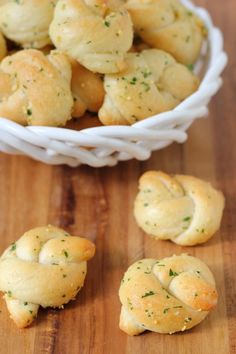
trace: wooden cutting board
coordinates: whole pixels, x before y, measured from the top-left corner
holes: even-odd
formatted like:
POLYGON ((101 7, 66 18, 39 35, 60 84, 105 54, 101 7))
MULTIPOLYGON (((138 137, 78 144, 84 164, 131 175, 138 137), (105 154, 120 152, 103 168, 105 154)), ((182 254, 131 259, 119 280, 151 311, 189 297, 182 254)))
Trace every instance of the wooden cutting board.
POLYGON ((0 354, 103 354, 221 354, 236 353, 236 175, 236 106, 235 91, 236 83, 235 26, 236 0, 222 0, 206 1, 197 1, 210 9, 217 24, 221 26, 225 33, 227 51, 232 54, 229 65, 224 76, 225 84, 221 91, 212 103, 210 117, 194 124, 190 129, 188 141, 182 146, 175 144, 163 151, 154 153, 148 162, 129 161, 112 168, 94 169, 83 166, 76 169, 65 167, 50 167, 23 157, 12 157, 0 154, 0 253, 25 231, 33 227, 50 223, 63 227, 73 234, 86 236, 97 244, 97 252, 95 258, 90 262, 86 283, 76 300, 67 305, 64 310, 41 310, 37 319, 29 329, 18 330, 9 318, 4 301, 0 299, 0 354), (123 273, 132 262, 144 257, 162 257, 187 252, 200 258, 210 266, 215 275, 219 294, 219 303, 215 311, 200 325, 188 332, 171 336, 147 333, 135 338, 129 337, 119 330, 118 326, 120 306, 118 296, 118 289, 123 273), (141 173, 150 169, 160 169, 167 172, 192 174, 209 180, 224 191, 227 202, 221 229, 211 241, 201 246, 184 248, 169 242, 154 241, 138 229, 133 217, 133 203, 137 190, 137 182, 141 173))

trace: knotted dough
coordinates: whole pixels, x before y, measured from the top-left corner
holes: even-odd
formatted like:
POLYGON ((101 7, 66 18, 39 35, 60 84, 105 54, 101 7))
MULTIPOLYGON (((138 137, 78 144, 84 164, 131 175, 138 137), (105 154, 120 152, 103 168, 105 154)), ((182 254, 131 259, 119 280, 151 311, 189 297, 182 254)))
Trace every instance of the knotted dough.
POLYGON ((52 19, 54 10, 57 0, 11 0, 3 2, 3 4, 0 3, 0 27, 6 37, 26 48, 32 47, 35 48, 41 48, 51 43, 49 36, 49 26, 52 19))
POLYGON ((57 126, 64 125, 71 117, 73 105, 73 100, 71 90, 71 66, 67 56, 57 51, 53 51, 47 56, 37 50, 30 49, 23 50, 5 58, 0 65, 0 115, 23 125, 40 125, 57 126))
POLYGON ((174 56, 176 60, 184 64, 193 64, 199 56, 206 30, 202 20, 191 11, 181 4, 179 0, 127 0, 126 7, 131 15, 135 30, 146 43, 153 47, 167 51, 174 56))
POLYGON ((129 335, 137 335, 147 330, 160 333, 172 333, 189 329, 200 323, 215 306, 217 302, 217 293, 214 278, 208 267, 201 261, 196 258, 184 254, 165 258, 160 260, 152 259, 144 259, 135 263, 129 267, 122 280, 119 292, 120 299, 122 306, 120 318, 120 328, 129 335))
POLYGON ((39 306, 46 307, 62 307, 71 300, 74 299, 84 283, 87 270, 87 261, 93 257, 95 250, 95 245, 85 238, 71 236, 63 230, 52 226, 35 228, 27 232, 16 242, 6 249, 0 259, 0 291, 6 293, 4 297, 11 317, 19 328, 26 327, 36 318, 39 306))
POLYGON ((127 69, 117 74, 105 75, 104 81, 104 85, 106 93, 104 102, 99 112, 99 117, 102 123, 106 125, 119 124, 123 125, 132 124, 156 114, 173 109, 176 106, 183 100, 197 90, 199 83, 198 78, 185 66, 176 62, 174 58, 166 52, 155 49, 150 49, 137 53, 127 53, 126 58, 127 69))
POLYGON ((65 52, 78 61, 84 66, 92 71, 102 73, 114 73, 124 69, 125 65, 124 60, 124 55, 132 45, 133 35, 132 23, 129 14, 126 9, 117 2, 110 3, 105 0, 90 1, 88 0, 59 0, 56 6, 55 11, 54 18, 51 24, 49 33, 54 44, 57 48, 65 52))
POLYGON ((222 193, 211 186, 211 184, 195 177, 184 175, 179 175, 171 176, 159 171, 149 171, 142 175, 139 182, 139 192, 136 198, 134 208, 134 215, 139 226, 148 234, 157 239, 169 239, 178 244, 185 246, 190 246, 206 242, 219 229, 222 217, 224 206, 224 197, 222 193))

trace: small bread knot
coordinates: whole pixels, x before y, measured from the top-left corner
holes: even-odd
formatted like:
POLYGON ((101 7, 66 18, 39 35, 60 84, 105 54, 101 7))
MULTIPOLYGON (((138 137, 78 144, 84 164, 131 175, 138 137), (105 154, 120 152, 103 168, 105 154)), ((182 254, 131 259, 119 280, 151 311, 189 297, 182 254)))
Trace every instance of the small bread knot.
POLYGON ((130 16, 127 10, 117 1, 112 2, 100 1, 70 0, 59 0, 56 6, 53 20, 49 30, 50 36, 55 46, 72 57, 77 60, 84 66, 93 72, 106 73, 113 73, 121 71, 125 68, 124 55, 132 46, 133 34, 132 24, 130 16))
POLYGON ((134 208, 134 215, 139 226, 148 234, 157 239, 170 240, 180 245, 189 246, 203 243, 210 239, 219 228, 221 222, 224 205, 224 197, 222 193, 214 188, 208 183, 195 177, 184 175, 179 175, 171 176, 159 171, 150 171, 143 174, 140 179, 139 184, 139 192, 136 198, 134 208))
POLYGON ((25 49, 3 59, 0 65, 0 115, 23 125, 63 126, 70 119, 73 105, 73 100, 71 92, 71 66, 69 60, 66 55, 57 51, 51 51, 49 55, 45 56, 41 51, 33 49, 25 49))
POLYGON ((54 8, 57 0, 26 0, 20 1, 6 1, 0 2, 0 28, 6 37, 26 48, 42 48, 51 43, 48 32, 50 23, 53 17, 54 8))
POLYGON ((50 226, 33 229, 27 232, 16 242, 6 249, 0 259, 0 290, 5 293, 4 297, 11 317, 19 328, 27 327, 36 318, 39 306, 46 307, 60 308, 74 298, 82 287, 86 276, 87 268, 87 261, 93 257, 95 252, 95 245, 85 238, 71 236, 63 230, 49 225, 50 226))
POLYGON ((147 1, 141 0, 128 0, 125 5, 130 14, 136 31, 143 40, 152 47, 164 50, 171 54, 181 63, 191 65, 196 61, 199 56, 204 37, 206 36, 206 29, 202 20, 186 7, 178 0, 151 0, 147 1))
POLYGON ((120 319, 120 328, 130 335, 137 335, 147 330, 160 333, 172 333, 192 328, 202 321, 212 309, 216 306, 218 297, 215 285, 214 277, 208 267, 201 261, 197 258, 182 254, 183 255, 165 258, 161 260, 149 259, 144 259, 135 263, 129 267, 122 280, 119 292, 120 300, 122 304, 120 319))
POLYGON ((126 54, 126 69, 117 74, 106 74, 104 80, 104 86, 106 93, 103 105, 99 111, 99 118, 104 125, 130 125, 136 122, 157 114, 173 109, 182 101, 198 89, 199 82, 198 78, 185 66, 176 62, 172 56, 162 50, 152 49, 148 49, 137 53, 130 53, 126 54))

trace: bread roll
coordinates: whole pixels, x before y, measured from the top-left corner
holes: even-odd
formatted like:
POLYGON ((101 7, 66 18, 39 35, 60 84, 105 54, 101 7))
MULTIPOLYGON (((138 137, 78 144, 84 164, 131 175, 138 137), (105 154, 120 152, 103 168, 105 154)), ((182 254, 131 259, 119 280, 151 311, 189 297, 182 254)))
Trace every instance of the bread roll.
POLYGON ((26 125, 63 126, 70 119, 73 106, 73 100, 71 92, 71 66, 67 56, 57 51, 53 51, 47 56, 38 50, 31 49, 27 50, 23 50, 5 58, 0 65, 0 115, 21 124, 26 125))
POLYGON ((59 0, 56 6, 54 18, 50 26, 50 36, 55 46, 59 49, 65 52, 78 61, 84 66, 92 71, 102 73, 114 73, 124 69, 124 54, 128 51, 132 44, 133 35, 132 24, 130 17, 126 9, 122 7, 115 1, 111 4, 105 0, 90 1, 80 0, 59 0))
POLYGON ((11 245, 3 254, 0 259, 0 291, 6 293, 4 297, 11 317, 19 328, 23 328, 29 325, 36 318, 39 306, 56 308, 57 307, 63 308, 63 305, 74 299, 84 283, 87 270, 87 261, 92 258, 95 252, 95 245, 85 238, 71 236, 63 230, 49 225, 50 226, 33 229, 27 232, 16 242, 11 245))
POLYGON ((17 1, 11 0, 0 3, 0 27, 6 37, 26 48, 41 48, 51 43, 48 32, 50 23, 53 17, 54 8, 56 4, 57 0, 19 0, 17 1))
POLYGON ((174 256, 158 260, 154 259, 144 259, 135 263, 129 267, 122 280, 119 292, 120 299, 122 306, 120 318, 120 329, 130 335, 137 335, 147 330, 160 333, 167 333, 171 334, 180 331, 185 331, 199 324, 216 305, 217 301, 217 293, 214 278, 208 267, 201 261, 196 258, 183 254, 179 256, 174 256))
POLYGON ((174 58, 164 51, 154 49, 145 50, 140 53, 128 53, 126 56, 127 69, 117 74, 105 75, 104 81, 104 85, 106 93, 104 102, 99 112, 99 117, 102 123, 106 125, 128 125, 162 112, 170 110, 177 106, 180 102, 193 93, 198 88, 199 82, 198 78, 184 66, 176 62, 174 58))
POLYGON ((173 55, 179 63, 188 64, 193 64, 197 59, 200 53, 204 37, 206 36, 206 29, 201 19, 186 7, 182 5, 179 0, 127 0, 126 7, 131 15, 135 30, 144 41, 152 47, 164 50, 173 55))
POLYGON ((139 192, 136 198, 134 208, 134 215, 139 226, 148 234, 156 239, 169 240, 183 246, 191 246, 203 243, 210 239, 220 227, 224 205, 224 197, 222 193, 211 186, 211 184, 195 177, 184 175, 179 175, 171 176, 159 171, 149 171, 142 175, 139 182, 139 192))

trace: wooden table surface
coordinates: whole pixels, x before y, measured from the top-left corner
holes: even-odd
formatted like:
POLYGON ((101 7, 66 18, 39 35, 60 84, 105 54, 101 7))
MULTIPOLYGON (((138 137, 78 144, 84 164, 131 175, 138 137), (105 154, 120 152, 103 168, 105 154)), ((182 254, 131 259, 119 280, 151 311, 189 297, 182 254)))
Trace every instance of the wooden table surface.
POLYGON ((0 154, 0 253, 26 230, 34 227, 50 223, 63 227, 73 234, 85 236, 96 242, 97 250, 95 258, 89 262, 86 283, 75 301, 66 306, 65 310, 41 310, 37 319, 29 329, 18 330, 9 318, 4 301, 0 299, 0 354, 89 354, 221 354, 236 353, 236 180, 236 73, 235 0, 198 0, 197 3, 205 6, 210 10, 216 23, 224 30, 226 49, 230 55, 230 62, 224 76, 224 86, 211 105, 209 118, 199 121, 192 126, 189 132, 189 140, 183 145, 175 144, 165 150, 154 153, 148 162, 129 161, 112 168, 94 169, 83 166, 76 169, 47 166, 23 157, 12 157, 0 154), (129 337, 119 330, 118 326, 120 306, 118 295, 118 289, 123 273, 132 262, 144 257, 160 257, 187 252, 200 258, 208 264, 215 274, 219 295, 219 302, 215 311, 200 325, 184 334, 162 335, 147 332, 139 337, 129 337), (154 241, 138 229, 133 217, 133 203, 137 190, 137 182, 141 173, 150 169, 160 169, 167 172, 192 174, 209 180, 224 191, 227 202, 221 229, 212 240, 201 246, 184 248, 169 242, 154 241))

